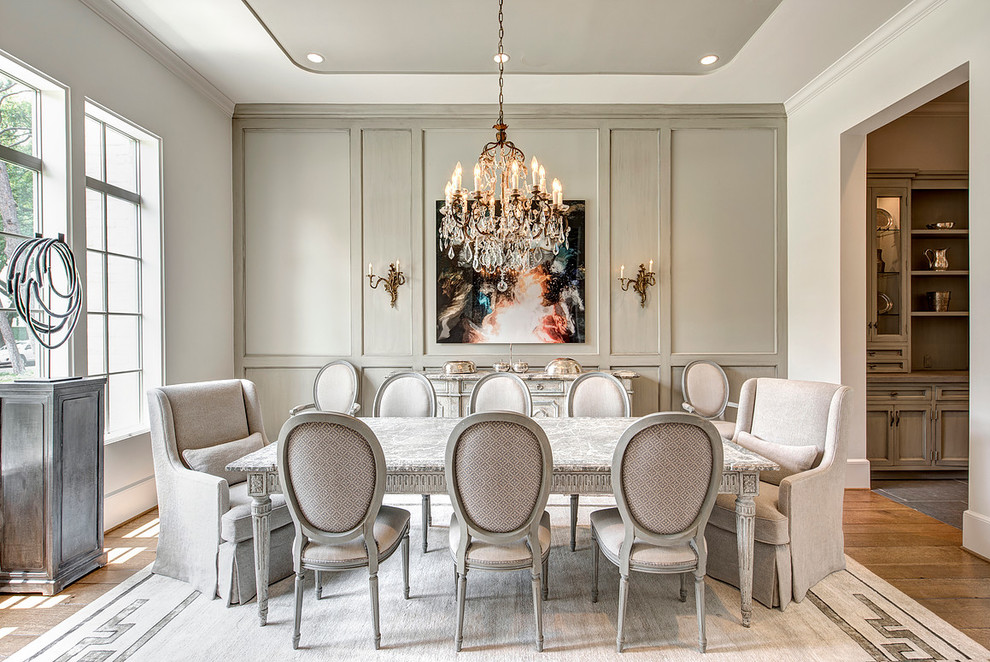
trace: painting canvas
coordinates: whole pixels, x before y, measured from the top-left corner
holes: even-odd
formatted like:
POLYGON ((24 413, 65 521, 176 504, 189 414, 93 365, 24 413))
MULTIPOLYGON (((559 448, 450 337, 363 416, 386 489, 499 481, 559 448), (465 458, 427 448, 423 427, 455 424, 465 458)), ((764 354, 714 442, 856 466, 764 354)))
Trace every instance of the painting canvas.
MULTIPOLYGON (((561 246, 557 255, 550 254, 534 268, 507 279, 509 288, 501 293, 497 287, 498 278, 487 278, 473 270, 470 264, 463 260, 458 250, 452 259, 437 246, 437 343, 585 343, 585 201, 568 199, 568 246, 561 246)), ((443 201, 437 201, 437 228, 440 222, 443 201)))

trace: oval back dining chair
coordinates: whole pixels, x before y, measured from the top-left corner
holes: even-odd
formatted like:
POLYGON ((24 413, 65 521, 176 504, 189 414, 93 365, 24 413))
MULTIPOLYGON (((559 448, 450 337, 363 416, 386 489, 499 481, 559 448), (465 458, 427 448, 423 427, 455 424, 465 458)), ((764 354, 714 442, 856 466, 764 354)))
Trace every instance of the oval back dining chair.
POLYGON ((542 601, 547 595, 546 577, 550 547, 550 518, 545 509, 549 493, 553 462, 549 441, 543 429, 531 418, 512 412, 489 412, 469 415, 455 427, 449 438, 445 455, 445 477, 454 512, 450 522, 449 545, 455 564, 457 583, 457 621, 455 642, 456 650, 461 651, 467 574, 470 569, 501 571, 527 569, 531 570, 538 652, 543 650, 542 601))
POLYGON ((313 402, 293 407, 290 411, 291 416, 310 409, 326 412, 333 412, 354 415, 359 411, 360 406, 357 402, 360 391, 360 383, 356 367, 348 361, 342 359, 328 363, 321 368, 314 381, 313 396, 313 402))
MULTIPOLYGON (((571 417, 629 417, 631 413, 631 405, 629 396, 621 381, 612 374, 603 372, 591 372, 582 374, 573 381, 568 392, 566 404, 567 415, 571 417)), ((579 495, 573 493, 570 497, 570 548, 573 552, 576 548, 576 537, 579 501, 579 495)))
POLYGON ((470 400, 470 410, 472 414, 476 413, 496 411, 509 411, 518 413, 528 416, 532 416, 532 396, 524 381, 517 375, 505 372, 486 375, 479 380, 473 389, 470 400))
POLYGON ((619 569, 620 577, 616 648, 621 653, 623 648, 625 616, 630 571, 681 575, 680 600, 686 600, 685 573, 694 573, 700 653, 706 650, 704 578, 706 574, 707 554, 705 528, 717 496, 723 469, 723 440, 710 422, 690 414, 660 413, 646 416, 631 424, 621 436, 613 455, 611 475, 617 507, 595 511, 591 516, 593 547, 592 602, 597 601, 599 550, 619 569))
POLYGON ((682 374, 681 389, 684 400, 681 407, 687 412, 696 414, 706 419, 711 420, 722 437, 729 440, 733 438, 736 426, 734 422, 724 420, 726 407, 738 408, 738 403, 728 401, 730 396, 728 378, 721 366, 714 362, 706 360, 696 360, 686 365, 682 374))
POLYGON ((299 648, 303 585, 306 570, 315 570, 317 599, 321 598, 322 586, 321 572, 368 567, 375 647, 379 648, 381 639, 378 597, 378 566, 402 544, 404 595, 409 598, 408 559, 410 514, 406 510, 382 505, 386 475, 384 453, 376 436, 363 421, 343 414, 326 412, 312 412, 290 417, 282 427, 278 443, 278 473, 295 529, 293 552, 295 575, 295 598, 293 648, 299 648))
MULTIPOLYGON (((373 416, 378 417, 435 417, 437 409, 436 393, 432 382, 422 373, 410 371, 393 374, 388 377, 377 391, 374 403, 373 416)), ((422 549, 425 554, 428 549, 428 535, 432 520, 429 494, 422 494, 422 514, 423 528, 422 549)))

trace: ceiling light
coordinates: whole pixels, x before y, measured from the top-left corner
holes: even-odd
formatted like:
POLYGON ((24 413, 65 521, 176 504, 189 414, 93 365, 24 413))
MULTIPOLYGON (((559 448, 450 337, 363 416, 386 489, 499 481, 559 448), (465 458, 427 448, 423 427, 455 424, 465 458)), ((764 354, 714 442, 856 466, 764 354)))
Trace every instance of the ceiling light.
POLYGON ((510 58, 509 54, 503 53, 499 53, 493 56, 493 60, 497 63, 503 63, 507 62, 510 58))
POLYGON ((719 60, 719 56, 712 54, 701 57, 699 62, 703 65, 709 65, 713 64, 719 60))
POLYGON ((505 293, 520 272, 531 270, 557 255, 561 247, 567 247, 568 224, 566 214, 568 207, 563 202, 563 186, 554 178, 548 188, 546 170, 534 157, 527 170, 524 153, 507 138, 503 110, 503 64, 508 59, 503 50, 503 0, 499 0, 499 30, 498 53, 495 57, 499 71, 499 115, 495 125, 496 139, 485 145, 473 170, 474 191, 462 187, 462 166, 458 162, 445 189, 445 198, 439 230, 439 247, 451 258, 468 265, 485 279, 497 280, 496 289, 505 293))
POLYGON ((325 59, 321 54, 313 52, 307 54, 307 59, 311 62, 317 64, 323 63, 325 59))

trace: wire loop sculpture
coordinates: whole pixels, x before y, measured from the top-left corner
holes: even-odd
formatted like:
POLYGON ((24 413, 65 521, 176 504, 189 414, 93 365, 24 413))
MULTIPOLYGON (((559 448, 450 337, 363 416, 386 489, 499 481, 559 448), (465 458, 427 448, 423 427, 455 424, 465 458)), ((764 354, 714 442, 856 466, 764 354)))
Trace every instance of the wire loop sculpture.
POLYGON ((57 239, 44 238, 39 235, 18 245, 10 259, 6 287, 18 314, 25 322, 31 333, 41 345, 48 349, 54 349, 65 343, 71 335, 78 320, 82 301, 80 277, 75 265, 73 254, 64 240, 64 235, 60 234, 57 239))

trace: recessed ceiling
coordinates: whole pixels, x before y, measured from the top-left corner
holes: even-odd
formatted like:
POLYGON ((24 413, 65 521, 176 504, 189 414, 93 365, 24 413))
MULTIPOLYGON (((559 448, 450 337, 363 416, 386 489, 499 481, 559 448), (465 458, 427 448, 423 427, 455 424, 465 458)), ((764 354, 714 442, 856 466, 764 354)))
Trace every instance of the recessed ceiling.
MULTIPOLYGON (((782 0, 656 0, 649 2, 602 0, 506 0, 504 6, 504 49, 512 58, 507 67, 513 74, 706 74, 730 62, 782 0), (702 65, 699 59, 710 54, 719 56, 715 65, 702 65)), ((494 70, 493 54, 497 51, 497 2, 472 0, 368 0, 364 2, 328 2, 324 0, 242 0, 290 60, 308 72, 344 74, 389 73, 406 74, 488 74, 494 70), (313 52, 324 57, 323 63, 313 63, 307 56, 313 52)))

